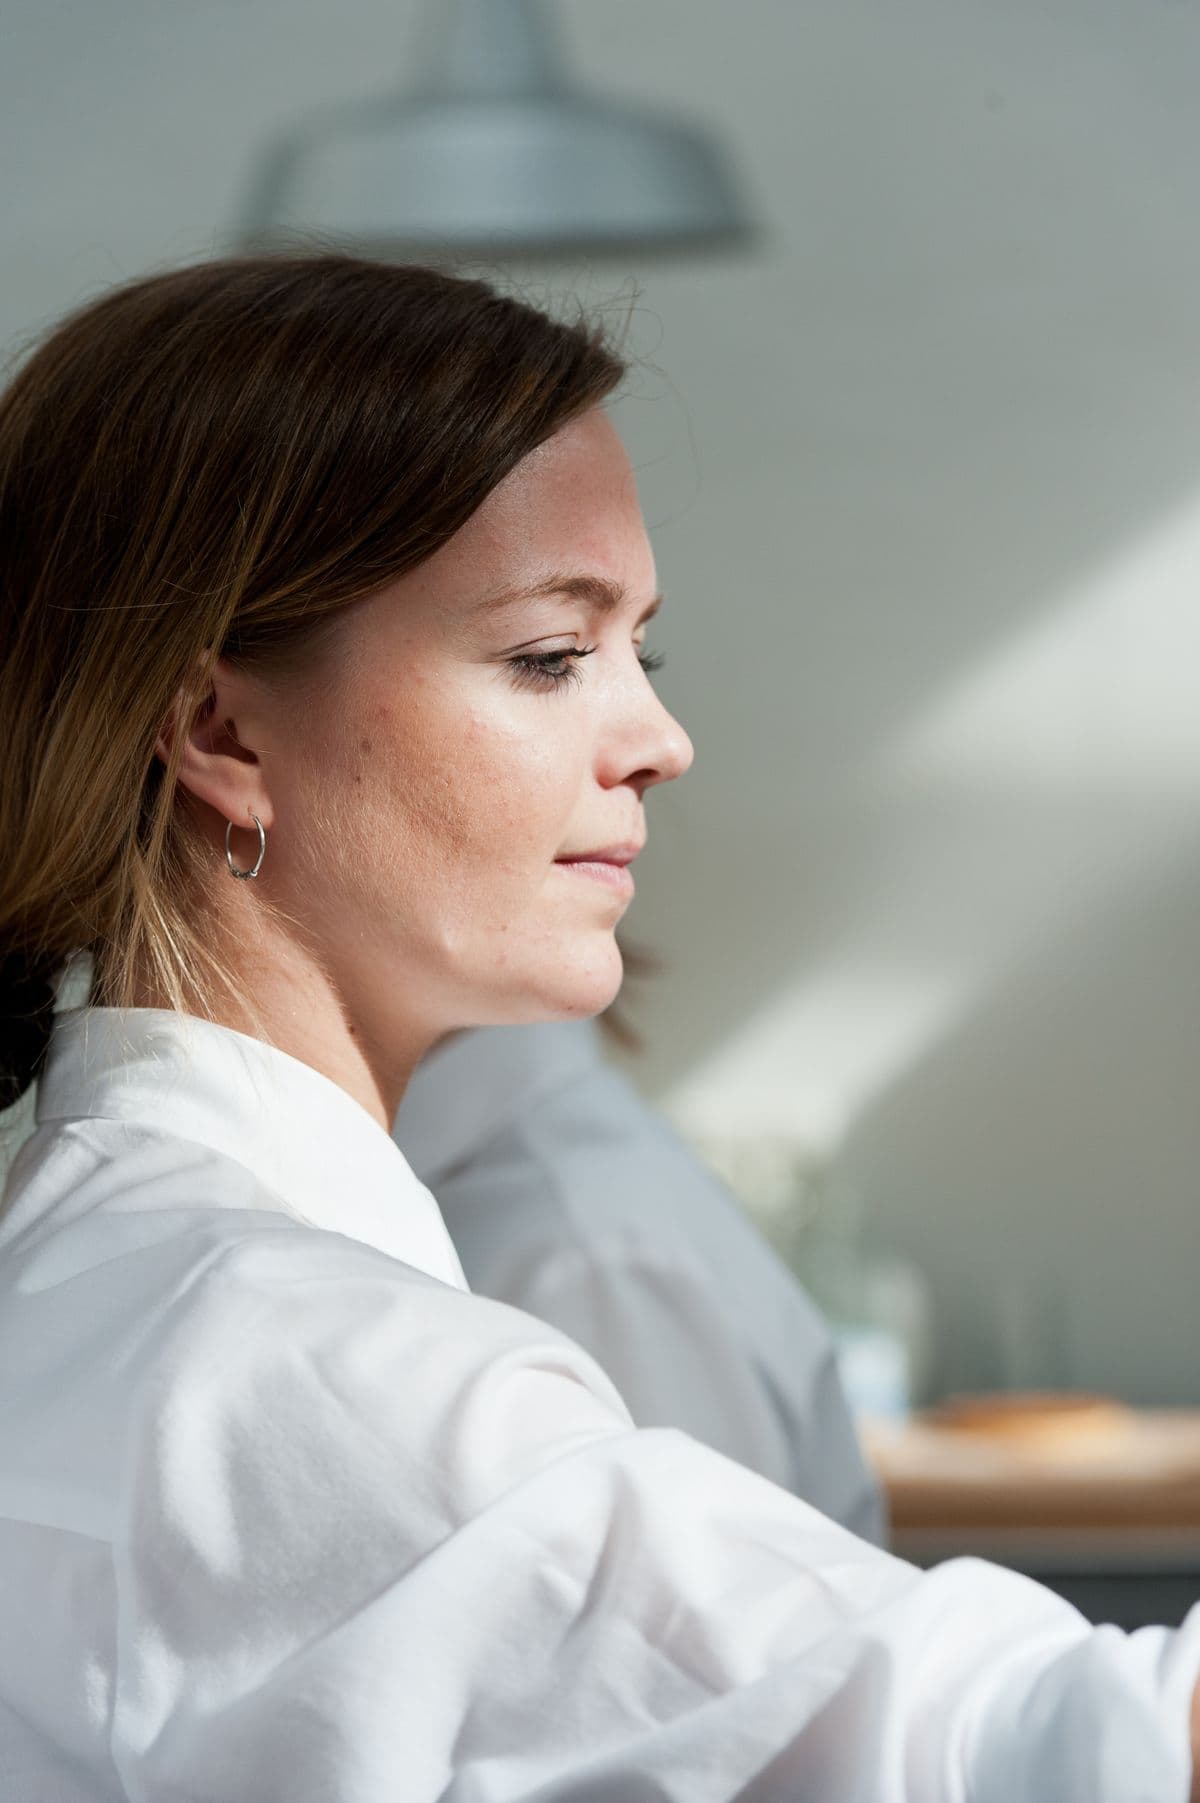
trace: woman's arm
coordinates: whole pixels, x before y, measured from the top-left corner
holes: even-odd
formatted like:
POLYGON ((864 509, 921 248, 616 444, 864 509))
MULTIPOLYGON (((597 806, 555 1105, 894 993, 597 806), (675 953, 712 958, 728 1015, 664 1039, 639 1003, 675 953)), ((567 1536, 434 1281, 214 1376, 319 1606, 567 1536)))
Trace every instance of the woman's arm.
POLYGON ((1093 1629, 1065 1602, 1019 1575, 966 1559, 923 1573, 848 1534, 790 1495, 673 1430, 632 1430, 603 1374, 570 1342, 518 1312, 414 1276, 361 1246, 298 1232, 242 1247, 196 1288, 203 1332, 186 1320, 159 1360, 132 1432, 116 1569, 123 1638, 113 1719, 113 1753, 131 1794, 264 1803, 526 1803, 578 1803, 601 1794, 712 1803, 789 1803, 809 1795, 828 1803, 1182 1803, 1188 1792, 1186 1716, 1200 1666, 1200 1610, 1181 1631, 1093 1629))

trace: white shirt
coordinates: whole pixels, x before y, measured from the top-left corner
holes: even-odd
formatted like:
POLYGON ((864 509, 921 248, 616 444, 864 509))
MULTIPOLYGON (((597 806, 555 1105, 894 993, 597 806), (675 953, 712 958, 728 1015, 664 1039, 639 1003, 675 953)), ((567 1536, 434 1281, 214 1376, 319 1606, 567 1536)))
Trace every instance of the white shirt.
POLYGON ((595 1023, 584 1021, 479 1029, 451 1037, 421 1061, 392 1128, 414 1172, 434 1193, 472 1290, 514 1305, 553 1324, 590 1352, 613 1380, 638 1427, 675 1426, 792 1491, 865 1538, 883 1540, 882 1501, 857 1444, 830 1333, 801 1287, 710 1171, 604 1058, 595 1023))
POLYGON ((433 1203, 386 1132, 341 1089, 285 1054, 223 1028, 154 1011, 83 1010, 60 1019, 38 1102, 38 1126, 13 1163, 0 1242, 0 1795, 17 1803, 535 1803, 869 1803, 1184 1803, 1188 1779, 1186 1708, 1200 1665, 1200 1610, 1178 1632, 1094 1630, 1067 1604, 1017 1575, 966 1560, 924 1574, 831 1524, 804 1503, 675 1430, 636 1430, 596 1363, 546 1324, 466 1291, 433 1203))

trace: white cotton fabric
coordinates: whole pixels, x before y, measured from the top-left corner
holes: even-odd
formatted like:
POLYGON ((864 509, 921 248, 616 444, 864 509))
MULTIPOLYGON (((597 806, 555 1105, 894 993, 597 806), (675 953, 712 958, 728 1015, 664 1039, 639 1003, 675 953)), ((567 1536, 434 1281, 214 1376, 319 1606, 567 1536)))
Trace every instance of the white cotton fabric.
POLYGON ((675 1426, 800 1496, 866 1539, 884 1540, 882 1498, 859 1450, 829 1330, 802 1288, 713 1174, 604 1057, 595 1022, 576 1021, 477 1029, 449 1037, 418 1065, 392 1129, 413 1170, 433 1191, 473 1291, 510 1303, 553 1324, 589 1351, 616 1384, 637 1426, 675 1426))
POLYGON ((1184 1803, 1188 1783, 1187 1704, 1200 1667, 1200 1611, 1179 1632, 1092 1630, 1071 1607, 1025 1579, 972 1561, 923 1574, 847 1533, 792 1496, 674 1430, 637 1430, 597 1364, 547 1324, 467 1292, 434 1204, 386 1132, 340 1089, 288 1055, 220 1027, 160 1012, 91 1010, 61 1017, 38 1102, 38 1125, 11 1169, 0 1254, 0 1794, 21 1803, 663 1803, 1184 1803))

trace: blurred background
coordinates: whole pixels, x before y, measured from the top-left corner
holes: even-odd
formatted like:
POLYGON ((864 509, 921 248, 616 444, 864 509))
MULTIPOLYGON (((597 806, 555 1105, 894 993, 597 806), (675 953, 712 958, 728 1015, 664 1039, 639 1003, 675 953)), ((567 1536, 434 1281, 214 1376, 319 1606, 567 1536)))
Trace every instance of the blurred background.
MULTIPOLYGON (((991 1386, 1085 1386, 1143 1404, 1194 1404, 1200 1390, 1200 530, 1200 5, 1191 0, 739 0, 548 0, 575 80, 617 102, 688 119, 720 149, 748 229, 723 243, 479 247, 484 263, 539 295, 577 294, 627 329, 637 366, 617 415, 637 466, 667 602, 649 642, 667 656, 658 684, 698 747, 687 782, 654 796, 628 936, 661 961, 623 1000, 643 1049, 619 1054, 630 1075, 735 1176, 803 1266, 836 1272, 835 1242, 892 1282, 880 1307, 907 1322, 920 1395, 991 1386), (765 1176, 745 1147, 773 1150, 765 1176)), ((11 358, 71 304, 146 269, 230 247, 279 132, 386 92, 429 47, 428 11, 409 0, 5 0, 0 10, 0 347, 11 358)))

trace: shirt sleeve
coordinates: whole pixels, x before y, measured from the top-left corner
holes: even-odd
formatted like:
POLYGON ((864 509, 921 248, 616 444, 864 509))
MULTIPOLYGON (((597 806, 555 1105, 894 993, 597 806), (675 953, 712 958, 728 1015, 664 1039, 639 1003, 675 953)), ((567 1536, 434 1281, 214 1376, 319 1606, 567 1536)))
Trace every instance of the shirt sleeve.
POLYGON ((709 1273, 677 1253, 669 1261, 640 1246, 610 1240, 583 1247, 555 1248, 547 1257, 521 1265, 506 1286, 504 1299, 557 1327, 587 1349, 614 1382, 637 1426, 677 1426, 709 1446, 788 1489, 864 1538, 883 1540, 883 1505, 857 1442, 828 1333, 795 1333, 793 1366, 785 1373, 765 1370, 715 1294, 709 1273))
POLYGON ((166 1313, 126 1437, 123 1499, 113 1541, 119 1634, 111 1745, 132 1803, 638 1803, 1051 1803, 1184 1803, 1188 1778, 1187 1703, 1200 1663, 1200 1611, 1179 1632, 1092 1630, 1070 1606, 1022 1577, 971 1561, 922 1573, 843 1531, 800 1501, 675 1430, 635 1430, 603 1373, 569 1340, 514 1310, 440 1285, 336 1235, 294 1233, 228 1252, 166 1313))

